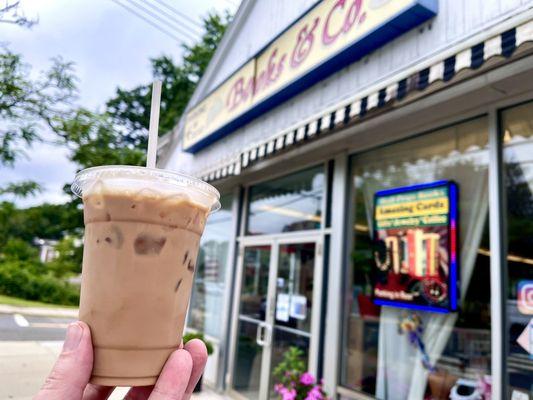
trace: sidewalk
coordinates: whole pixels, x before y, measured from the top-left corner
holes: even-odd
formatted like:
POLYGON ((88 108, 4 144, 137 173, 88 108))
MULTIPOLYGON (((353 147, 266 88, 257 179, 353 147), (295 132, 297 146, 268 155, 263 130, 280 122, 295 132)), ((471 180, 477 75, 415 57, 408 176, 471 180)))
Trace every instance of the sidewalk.
MULTIPOLYGON (((192 400, 229 400, 230 398, 226 396, 221 395, 208 388, 204 386, 202 392, 197 394, 193 394, 192 400)), ((117 388, 109 398, 108 400, 122 400, 127 392, 128 388, 117 388)))
POLYGON ((54 363, 62 347, 62 342, 58 341, 50 342, 22 341, 0 341, 0 381, 0 399, 27 400, 31 400, 40 388, 54 363))
MULTIPOLYGON (((31 400, 40 388, 53 365, 62 348, 62 341, 0 341, 0 390, 0 399, 25 400, 31 400)), ((0 314, 21 314, 27 316, 59 317, 68 318, 78 318, 78 309, 27 307, 23 307, 0 304, 0 314)), ((230 398, 219 394, 204 385, 203 392, 193 395, 192 400, 225 400, 230 398)), ((122 400, 129 388, 117 388, 109 398, 111 400, 122 400)))
MULTIPOLYGON (((53 365, 57 357, 61 350, 62 345, 61 341, 40 342, 36 341, 0 341, 0 383, 0 399, 21 400, 31 400, 40 388, 53 365)), ((202 393, 193 395, 192 399, 197 400, 225 400, 229 398, 222 396, 209 389, 204 384, 204 389, 202 393)), ((128 388, 117 388, 109 399, 112 400, 122 400, 127 392, 128 388)))
POLYGON ((230 397, 223 395, 221 395, 204 386, 203 391, 199 394, 194 394, 192 398, 194 400, 230 400, 230 397))

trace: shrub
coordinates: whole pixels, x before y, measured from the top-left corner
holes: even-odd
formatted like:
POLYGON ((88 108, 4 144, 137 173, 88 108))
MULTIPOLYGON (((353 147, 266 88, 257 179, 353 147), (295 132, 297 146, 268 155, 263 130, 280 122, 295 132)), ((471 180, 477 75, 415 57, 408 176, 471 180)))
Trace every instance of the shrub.
POLYGON ((193 339, 198 339, 202 341, 203 341, 206 346, 207 351, 208 355, 212 354, 214 350, 211 342, 205 339, 203 333, 190 332, 183 335, 183 343, 185 344, 189 341, 193 339))
POLYGON ((1 250, 0 258, 6 260, 37 260, 39 255, 37 249, 21 239, 17 238, 9 238, 1 250))
POLYGON ((59 241, 55 248, 58 253, 58 257, 50 262, 46 264, 47 269, 51 271, 56 277, 63 277, 71 275, 75 275, 81 273, 82 258, 83 252, 83 246, 76 244, 77 238, 73 236, 68 236, 59 241))
POLYGON ((49 274, 45 274, 45 267, 41 264, 34 261, 6 260, 0 264, 0 293, 11 296, 53 304, 70 305, 78 305, 79 301, 79 289, 49 274))
POLYGON ((317 382, 312 374, 306 371, 304 356, 304 352, 300 349, 296 347, 290 347, 284 354, 282 360, 273 371, 273 375, 277 382, 274 387, 275 391, 282 400, 325 400, 329 398, 324 390, 322 381, 317 382))

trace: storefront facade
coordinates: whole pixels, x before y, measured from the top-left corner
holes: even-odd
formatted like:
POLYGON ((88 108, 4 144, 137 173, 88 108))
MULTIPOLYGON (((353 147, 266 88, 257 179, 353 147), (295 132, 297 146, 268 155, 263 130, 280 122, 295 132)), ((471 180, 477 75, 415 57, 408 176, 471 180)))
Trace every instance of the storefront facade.
POLYGON ((204 332, 216 345, 204 379, 236 398, 266 399, 273 395, 272 371, 289 347, 299 347, 306 356, 308 369, 323 379, 330 394, 340 399, 446 399, 481 398, 491 391, 494 399, 533 399, 533 51, 533 2, 524 0, 456 1, 338 1, 258 2, 244 1, 188 107, 189 112, 160 147, 160 166, 189 172, 213 183, 222 193, 222 211, 212 216, 203 237, 187 328, 204 332), (305 59, 303 54, 332 41, 345 34, 346 46, 305 59), (298 72, 282 75, 289 65, 298 72), (222 105, 228 107, 225 113, 215 112, 222 105), (286 44, 295 39, 295 50, 286 44), (357 28, 368 35, 352 33, 357 28))

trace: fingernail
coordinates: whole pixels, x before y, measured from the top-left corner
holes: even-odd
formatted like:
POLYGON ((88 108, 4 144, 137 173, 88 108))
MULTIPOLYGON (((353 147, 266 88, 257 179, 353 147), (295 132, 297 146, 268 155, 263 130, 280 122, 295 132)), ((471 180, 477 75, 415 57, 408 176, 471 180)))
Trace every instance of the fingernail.
POLYGON ((68 327, 65 341, 63 347, 63 351, 71 351, 76 349, 80 343, 83 332, 81 326, 77 323, 71 323, 68 327))

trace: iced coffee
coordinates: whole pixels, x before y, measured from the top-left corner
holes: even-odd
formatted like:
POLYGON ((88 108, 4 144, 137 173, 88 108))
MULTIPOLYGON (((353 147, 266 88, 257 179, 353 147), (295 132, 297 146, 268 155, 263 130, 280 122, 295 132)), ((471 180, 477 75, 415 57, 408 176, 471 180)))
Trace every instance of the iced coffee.
POLYGON ((94 362, 92 382, 103 385, 136 386, 154 384, 167 358, 180 345, 194 275, 200 240, 208 215, 218 205, 218 192, 209 185, 189 177, 164 171, 130 167, 100 167, 80 172, 73 189, 81 193, 83 199, 85 228, 80 313, 80 320, 85 321, 91 328, 94 350, 94 362))

